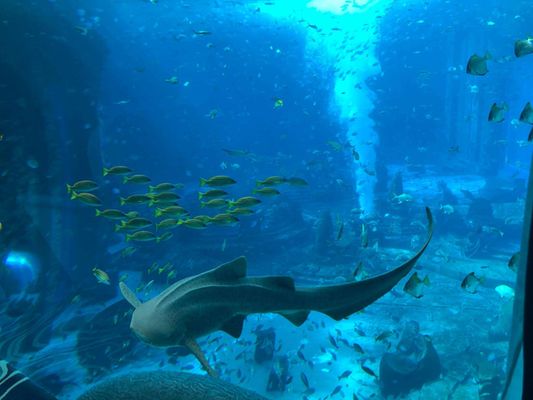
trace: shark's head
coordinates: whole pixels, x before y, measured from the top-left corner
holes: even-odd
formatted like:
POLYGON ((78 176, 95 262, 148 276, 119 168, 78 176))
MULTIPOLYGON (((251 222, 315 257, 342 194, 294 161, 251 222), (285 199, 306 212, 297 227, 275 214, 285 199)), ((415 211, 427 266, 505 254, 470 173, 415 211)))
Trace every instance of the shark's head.
POLYGON ((151 345, 161 347, 173 346, 181 344, 185 338, 185 333, 170 316, 158 309, 156 301, 149 301, 145 303, 141 303, 127 286, 121 282, 120 287, 122 293, 125 298, 135 309, 132 316, 130 327, 135 334, 143 341, 151 345))
POLYGON ((175 326, 164 314, 155 312, 155 308, 151 302, 141 304, 133 313, 130 327, 135 334, 143 341, 151 345, 161 347, 174 346, 179 344, 183 341, 185 334, 179 330, 179 326, 175 326))

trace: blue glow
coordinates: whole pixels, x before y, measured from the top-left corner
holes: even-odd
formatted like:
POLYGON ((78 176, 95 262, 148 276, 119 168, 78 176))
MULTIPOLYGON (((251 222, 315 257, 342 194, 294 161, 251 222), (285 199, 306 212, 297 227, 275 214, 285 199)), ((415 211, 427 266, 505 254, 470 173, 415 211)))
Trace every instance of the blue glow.
POLYGON ((10 251, 4 259, 4 264, 10 272, 9 277, 12 279, 14 284, 16 281, 16 290, 20 292, 24 291, 32 283, 36 280, 39 268, 39 261, 31 254, 26 252, 16 251, 10 251))
POLYGON ((302 26, 298 21, 304 20, 315 25, 320 29, 304 29, 308 39, 306 45, 306 57, 327 67, 333 66, 335 70, 335 84, 331 104, 331 114, 341 122, 343 129, 338 138, 340 142, 349 142, 359 153, 360 161, 351 160, 353 176, 359 195, 359 207, 366 211, 363 217, 370 217, 374 212, 374 190, 376 182, 375 172, 376 162, 376 146, 380 143, 371 114, 374 108, 375 93, 365 84, 368 79, 381 73, 380 65, 375 53, 376 44, 379 40, 379 21, 393 0, 356 0, 348 3, 344 0, 294 0, 285 2, 278 2, 271 7, 262 10, 278 20, 290 24, 302 26), (365 54, 358 56, 353 56, 363 50, 365 54), (321 32, 329 32, 326 36, 321 32))
POLYGON ((4 262, 6 266, 12 269, 29 268, 33 270, 32 264, 25 253, 15 252, 17 251, 11 251, 7 256, 4 262))

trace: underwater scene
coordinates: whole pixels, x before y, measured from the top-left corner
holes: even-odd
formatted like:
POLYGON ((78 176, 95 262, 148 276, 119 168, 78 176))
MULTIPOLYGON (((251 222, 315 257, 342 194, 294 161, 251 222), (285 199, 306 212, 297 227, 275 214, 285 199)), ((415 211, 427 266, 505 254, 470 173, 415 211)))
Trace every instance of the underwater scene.
POLYGON ((369 0, 1 0, 0 5, 0 400, 352 399, 457 399, 500 399, 506 374, 533 136, 533 9, 529 1, 369 0))

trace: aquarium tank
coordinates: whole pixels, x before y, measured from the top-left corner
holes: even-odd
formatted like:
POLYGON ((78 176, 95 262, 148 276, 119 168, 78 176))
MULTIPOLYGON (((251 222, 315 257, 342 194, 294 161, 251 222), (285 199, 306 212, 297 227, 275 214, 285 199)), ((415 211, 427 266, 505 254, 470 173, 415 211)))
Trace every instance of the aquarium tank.
POLYGON ((532 263, 533 186, 531 170, 533 133, 533 9, 529 0, 357 0, 1 0, 0 13, 0 400, 254 400, 533 399, 533 278, 526 268, 532 263))

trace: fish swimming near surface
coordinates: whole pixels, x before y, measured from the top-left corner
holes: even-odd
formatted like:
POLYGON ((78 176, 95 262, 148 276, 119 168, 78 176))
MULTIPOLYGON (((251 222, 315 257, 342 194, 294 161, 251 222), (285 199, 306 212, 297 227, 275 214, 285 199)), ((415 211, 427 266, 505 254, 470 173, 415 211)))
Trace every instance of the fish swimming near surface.
POLYGON ((529 38, 522 40, 518 40, 515 42, 514 51, 516 58, 524 56, 528 54, 533 54, 533 38, 529 37, 529 38))
POLYGON ((229 213, 233 215, 250 215, 255 213, 254 211, 248 208, 242 207, 239 207, 229 210, 229 213))
POLYGON ((484 278, 482 277, 478 277, 474 272, 470 272, 463 280, 460 287, 469 293, 474 294, 478 292, 477 290, 480 285, 484 282, 484 278))
POLYGON ((226 148, 222 149, 227 155, 237 157, 243 157, 251 155, 251 152, 247 150, 233 149, 224 149, 226 148))
POLYGON ((80 201, 85 204, 92 206, 101 206, 102 204, 101 200, 96 196, 90 193, 84 192, 78 193, 73 191, 72 190, 70 199, 72 200, 76 200, 80 201))
POLYGON ((293 186, 308 186, 308 185, 307 181, 302 178, 296 177, 291 177, 287 179, 286 183, 293 186))
POLYGON ((250 196, 245 196, 247 197, 242 197, 234 201, 230 201, 229 204, 230 207, 250 207, 255 206, 261 203, 261 200, 257 198, 250 196))
POLYGON ((508 261, 508 266, 512 271, 517 272, 517 269, 519 264, 520 256, 520 252, 517 252, 513 254, 508 261))
POLYGON ((366 373, 371 376, 377 378, 377 376, 375 372, 370 368, 364 365, 361 365, 361 369, 366 373))
POLYGON ((340 391, 341 393, 342 387, 341 385, 337 385, 333 390, 329 396, 332 397, 339 393, 340 391))
POLYGON ((212 198, 216 198, 223 197, 228 195, 228 192, 225 191, 220 189, 212 189, 205 192, 199 192, 198 195, 198 199, 201 200, 205 198, 207 199, 212 198))
POLYGON ((344 379, 349 377, 352 373, 352 371, 351 370, 347 370, 343 372, 338 378, 338 380, 344 379))
POLYGON ((146 231, 138 231, 134 233, 126 235, 126 240, 127 242, 132 241, 140 241, 145 242, 155 240, 158 238, 152 232, 146 231))
POLYGON ((418 275, 416 271, 409 279, 404 286, 403 290, 407 293, 411 295, 416 298, 420 298, 423 297, 423 285, 428 286, 430 285, 429 277, 427 276, 422 280, 418 275))
POLYGON ((110 279, 108 274, 104 271, 96 267, 95 266, 92 270, 93 274, 99 283, 107 285, 110 285, 110 279))
POLYGON ((67 187, 67 191, 70 195, 73 191, 80 193, 78 192, 89 192, 97 189, 99 185, 95 182, 91 180, 81 180, 71 185, 67 184, 66 187, 67 187))
POLYGON ((170 207, 160 208, 156 208, 155 212, 154 213, 155 217, 168 216, 172 216, 174 217, 188 214, 187 210, 180 206, 168 206, 170 207))
POLYGON ((123 181, 124 184, 128 183, 135 184, 146 184, 150 182, 151 182, 151 180, 148 176, 140 174, 135 174, 137 175, 128 176, 124 176, 123 181))
POLYGON ((149 187, 149 191, 158 193, 171 191, 177 189, 183 188, 183 184, 176 184, 164 182, 165 183, 161 183, 154 186, 150 185, 149 187))
POLYGON ((103 176, 112 175, 126 175, 132 172, 132 171, 133 170, 126 166, 112 166, 114 167, 107 168, 103 168, 103 176))
POLYGON ((228 200, 217 198, 204 202, 200 202, 200 207, 205 208, 203 207, 214 208, 223 208, 228 206, 228 200))
POLYGON ((211 32, 207 30, 193 30, 194 34, 196 35, 203 36, 207 35, 211 35, 211 32))
POLYGON ((493 122, 499 123, 504 121, 505 119, 505 114, 508 110, 508 106, 505 102, 500 105, 496 104, 498 103, 493 103, 490 110, 488 118, 488 121, 493 122))
POLYGON ((147 195, 151 199, 148 203, 149 206, 153 206, 155 204, 165 204, 176 205, 175 202, 181 198, 179 195, 173 192, 163 192, 159 193, 151 193, 147 195))
POLYGON ((282 184, 287 182, 287 179, 283 177, 279 176, 271 176, 262 180, 257 180, 256 182, 256 186, 272 186, 282 184))
POLYGON ((197 217, 193 218, 184 220, 178 220, 178 225, 182 225, 188 228, 193 229, 205 229, 207 226, 206 222, 204 222, 197 217))
POLYGON ((119 210, 113 209, 100 210, 96 209, 96 216, 101 216, 109 219, 116 220, 121 220, 128 217, 127 216, 124 212, 123 212, 119 210))
POLYGON ((232 185, 238 182, 235 181, 235 180, 228 176, 220 175, 216 176, 214 176, 207 179, 203 178, 200 178, 200 186, 205 186, 216 187, 232 185))
POLYGON ((270 187, 263 187, 265 188, 261 188, 252 190, 252 193, 264 196, 276 196, 280 194, 280 193, 277 189, 270 187))
POLYGON ((307 389, 311 388, 310 387, 309 381, 307 377, 304 372, 301 372, 301 376, 300 374, 301 380, 302 382, 307 389))
POLYGON ((533 107, 529 101, 524 107, 520 115, 519 120, 522 122, 533 125, 533 107))
POLYGON ((221 213, 223 214, 218 214, 213 217, 210 218, 209 222, 218 225, 231 225, 239 222, 239 219, 233 215, 232 215, 228 213, 221 213))
POLYGON ((467 63, 466 70, 467 74, 474 75, 482 76, 488 74, 487 60, 493 59, 489 52, 488 52, 482 57, 475 54, 470 57, 467 63))
POLYGON ((383 274, 357 282, 311 287, 295 287, 293 278, 285 276, 268 276, 250 277, 246 276, 247 263, 245 257, 241 257, 208 271, 176 282, 154 298, 142 303, 124 283, 120 282, 120 290, 126 300, 134 307, 130 327, 139 338, 149 344, 162 347, 185 345, 197 358, 209 375, 216 376, 216 372, 211 367, 195 339, 221 330, 236 338, 241 336, 244 320, 251 313, 278 313, 297 326, 303 325, 312 310, 323 313, 336 320, 341 320, 366 307, 387 293, 403 278, 410 272, 429 244, 433 231, 433 219, 430 210, 426 208, 428 223, 428 235, 424 244, 416 254, 397 268, 383 274))
POLYGON ((177 76, 172 76, 164 80, 166 81, 164 82, 175 85, 179 83, 179 80, 177 76))
POLYGON ((404 193, 398 195, 394 195, 392 199, 391 198, 391 202, 398 204, 413 202, 414 201, 414 197, 412 195, 404 193))
POLYGON ((152 201, 152 197, 142 194, 134 194, 125 198, 121 197, 120 198, 120 202, 121 206, 128 204, 144 204, 148 203, 152 201))

